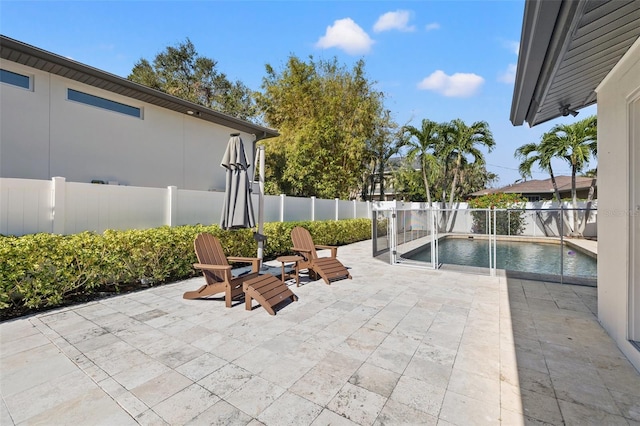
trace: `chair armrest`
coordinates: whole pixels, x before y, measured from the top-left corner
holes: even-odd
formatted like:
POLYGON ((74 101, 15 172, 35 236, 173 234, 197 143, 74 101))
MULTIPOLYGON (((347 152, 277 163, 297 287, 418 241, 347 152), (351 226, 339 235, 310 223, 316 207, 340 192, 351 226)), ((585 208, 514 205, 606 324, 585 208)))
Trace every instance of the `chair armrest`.
POLYGON ((334 258, 337 256, 337 251, 338 247, 337 246, 319 245, 315 245, 316 249, 327 249, 331 250, 331 257, 334 258))
POLYGON ((292 251, 299 254, 303 257, 305 261, 309 261, 309 258, 310 260, 312 250, 304 248, 302 248, 292 247, 291 250, 292 251))
POLYGON ((231 266, 229 265, 220 265, 204 264, 197 263, 193 264, 193 268, 200 269, 214 271, 218 271, 231 270, 231 266))
POLYGON ((231 257, 227 257, 227 261, 232 262, 252 263, 252 272, 258 272, 260 268, 260 264, 261 260, 259 258, 239 257, 229 256, 231 257))

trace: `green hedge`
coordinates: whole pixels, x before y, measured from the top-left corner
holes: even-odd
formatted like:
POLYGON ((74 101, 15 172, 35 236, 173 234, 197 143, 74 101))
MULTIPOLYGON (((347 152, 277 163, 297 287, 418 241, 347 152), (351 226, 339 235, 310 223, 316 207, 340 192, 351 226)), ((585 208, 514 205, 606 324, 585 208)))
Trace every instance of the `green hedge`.
MULTIPOLYGON (((222 230, 217 225, 205 226, 196 226, 163 227, 145 230, 105 231, 102 235, 88 232, 71 235, 36 234, 17 237, 0 235, 0 311, 18 307, 33 309, 57 306, 67 303, 71 298, 80 294, 86 295, 107 289, 118 290, 126 285, 129 288, 142 287, 188 278, 199 274, 192 266, 196 259, 192 243, 198 233, 208 232, 218 237, 227 255, 255 257, 257 246, 250 229, 222 230)), ((264 234, 268 237, 264 250, 265 261, 289 253, 292 246, 290 234, 292 228, 299 225, 308 229, 312 235, 316 244, 341 245, 369 239, 371 235, 371 222, 367 219, 351 219, 353 220, 273 223, 264 224, 264 234)))

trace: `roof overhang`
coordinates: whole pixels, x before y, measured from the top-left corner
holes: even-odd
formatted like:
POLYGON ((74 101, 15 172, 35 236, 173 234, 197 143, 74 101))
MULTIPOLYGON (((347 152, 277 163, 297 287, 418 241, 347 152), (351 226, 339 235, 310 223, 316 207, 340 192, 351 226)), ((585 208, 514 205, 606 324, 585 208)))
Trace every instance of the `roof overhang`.
POLYGON ((564 115, 576 114, 577 110, 596 103, 596 88, 640 35, 640 0, 526 0, 517 70, 510 119, 513 125, 522 125, 524 121, 533 126, 564 115))
POLYGON ((188 115, 242 132, 255 135, 257 140, 279 136, 278 131, 252 123, 216 111, 198 104, 190 102, 120 77, 21 42, 5 36, 0 35, 0 58, 24 65, 128 97, 147 103, 188 115))

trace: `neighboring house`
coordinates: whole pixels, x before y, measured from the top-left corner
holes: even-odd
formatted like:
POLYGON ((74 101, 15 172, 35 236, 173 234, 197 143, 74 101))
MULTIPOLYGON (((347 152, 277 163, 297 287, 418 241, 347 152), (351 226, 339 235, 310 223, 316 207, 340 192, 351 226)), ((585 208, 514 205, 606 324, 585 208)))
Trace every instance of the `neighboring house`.
MULTIPOLYGON (((512 184, 499 188, 491 188, 478 191, 469 195, 475 197, 497 193, 511 193, 520 194, 529 201, 533 202, 547 200, 555 200, 556 198, 552 182, 550 178, 545 180, 534 180, 524 181, 512 184)), ((562 199, 570 199, 572 186, 571 181, 571 176, 556 176, 556 182, 560 195, 562 199)), ((586 177, 576 177, 576 190, 578 199, 587 199, 588 195, 593 179, 586 177)), ((597 199, 597 190, 595 191, 593 199, 597 199)))
POLYGON ((598 136, 598 319, 628 359, 640 371, 640 39, 640 1, 607 1, 597 0, 561 1, 527 0, 525 8, 514 94, 510 118, 514 125, 522 125, 525 120, 531 127, 563 115, 576 114, 578 109, 597 102, 598 136))
POLYGON ((153 187, 176 186, 181 189, 204 190, 225 190, 225 175, 220 163, 231 133, 241 133, 250 162, 254 156, 254 141, 279 135, 276 131, 235 118, 178 98, 7 37, 0 35, 0 178, 18 178, 48 180, 56 176, 65 177, 67 181, 84 182, 100 181, 134 186, 153 187))
MULTIPOLYGON (((381 193, 380 177, 377 173, 370 175, 370 182, 373 184, 373 188, 371 201, 391 201, 403 198, 403 194, 396 193, 394 173, 404 166, 407 161, 406 157, 391 157, 388 161, 384 171, 382 179, 384 180, 384 194, 381 193)), ((412 166, 415 170, 420 170, 418 160, 415 160, 412 166)))

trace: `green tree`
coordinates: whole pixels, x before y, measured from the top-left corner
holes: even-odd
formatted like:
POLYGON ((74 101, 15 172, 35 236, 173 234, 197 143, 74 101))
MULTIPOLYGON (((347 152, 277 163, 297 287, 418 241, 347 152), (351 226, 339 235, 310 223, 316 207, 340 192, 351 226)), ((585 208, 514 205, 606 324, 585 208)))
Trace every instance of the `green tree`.
POLYGON ((408 148, 406 155, 411 164, 416 159, 419 163, 421 176, 426 196, 428 207, 432 207, 431 186, 430 182, 442 171, 436 153, 441 141, 441 125, 428 119, 423 119, 420 128, 408 125, 403 128, 405 135, 407 139, 405 143, 408 148))
POLYGON ((385 192, 387 183, 393 180, 393 173, 389 173, 390 165, 390 159, 397 155, 403 145, 403 141, 397 130, 397 124, 392 120, 390 112, 387 109, 376 121, 373 134, 366 144, 366 152, 365 157, 366 169, 362 184, 362 200, 372 200, 376 184, 378 184, 381 197, 385 192))
MULTIPOLYGON (((539 144, 533 143, 528 143, 516 149, 514 156, 521 161, 518 168, 520 173, 523 178, 532 178, 532 166, 536 165, 542 170, 548 172, 550 176, 555 197, 560 207, 564 204, 561 197, 552 165, 552 160, 555 156, 555 152, 551 148, 550 144, 543 142, 550 137, 549 133, 544 133, 539 144)), ((569 221, 565 211, 563 223, 568 226, 569 221)), ((558 230, 562 227, 558 224, 558 230)))
POLYGON ((399 168, 393 172, 394 185, 396 192, 398 198, 403 201, 422 202, 426 199, 426 194, 423 180, 422 179, 420 171, 415 169, 412 162, 405 157, 401 163, 399 168))
POLYGON ((441 136, 436 155, 440 162, 445 165, 441 187, 442 193, 442 202, 449 207, 441 218, 441 227, 453 226, 451 219, 455 201, 467 194, 459 193, 459 189, 467 185, 460 185, 466 176, 463 170, 469 170, 475 167, 485 168, 485 162, 484 155, 478 146, 484 147, 490 152, 496 144, 487 122, 482 121, 474 122, 469 126, 460 119, 455 119, 448 123, 440 125, 441 136), (447 204, 447 188, 449 200, 447 204), (449 181, 450 187, 446 188, 449 181), (471 163, 468 158, 473 159, 471 163))
MULTIPOLYGON (((572 236, 581 237, 586 222, 587 216, 583 219, 582 223, 579 223, 577 207, 576 177, 578 173, 582 172, 585 166, 588 165, 592 157, 596 159, 597 153, 597 120, 595 116, 591 116, 571 124, 559 124, 553 127, 547 135, 543 142, 555 156, 564 160, 571 166, 571 193, 573 212, 572 216, 573 220, 573 231, 572 236)), ((593 197, 593 190, 596 178, 594 177, 590 192, 590 197, 593 197)))
POLYGON ((216 61, 206 57, 199 56, 192 42, 187 38, 185 42, 173 46, 169 46, 162 52, 157 54, 151 63, 142 57, 135 65, 128 79, 152 88, 241 119, 256 121, 258 113, 252 91, 239 81, 231 82, 225 74, 218 71, 216 61))
POLYGON ((449 193, 449 208, 453 208, 453 203, 456 197, 466 194, 458 194, 458 186, 463 177, 463 170, 466 164, 473 164, 477 166, 485 166, 485 160, 484 155, 478 146, 484 146, 490 153, 495 145, 495 142, 487 122, 482 121, 474 122, 470 127, 460 119, 455 119, 445 126, 443 126, 443 136, 444 142, 438 156, 452 162, 452 172, 451 187, 449 193), (473 162, 469 163, 467 159, 468 156, 472 156, 473 162))
POLYGON ((540 169, 549 172, 551 179, 556 199, 561 206, 562 202, 551 163, 554 158, 562 159, 570 165, 572 173, 571 178, 572 186, 571 190, 573 211, 571 225, 569 225, 569 220, 565 220, 569 227, 571 236, 581 237, 588 218, 594 193, 597 176, 593 177, 587 202, 587 209, 580 223, 577 210, 576 177, 589 162, 592 157, 596 159, 597 151, 597 121, 595 115, 571 124, 560 124, 555 126, 543 135, 539 144, 529 143, 518 148, 515 153, 515 157, 521 160, 519 171, 523 177, 530 177, 532 167, 537 164, 540 169))
POLYGON ((514 156, 521 161, 518 167, 520 175, 526 179, 532 177, 532 168, 536 164, 540 169, 549 173, 554 191, 555 197, 559 204, 563 203, 559 191, 556 178, 553 169, 551 161, 554 157, 554 152, 549 149, 549 145, 543 142, 550 136, 544 133, 541 144, 532 143, 528 143, 516 149, 514 156))
MULTIPOLYGON (((486 195, 469 200, 469 208, 476 209, 501 209, 494 212, 496 216, 495 227, 495 231, 497 235, 519 235, 524 231, 526 218, 524 208, 526 204, 526 200, 519 194, 494 193, 486 195)), ((473 220, 472 231, 475 233, 484 234, 492 232, 493 222, 487 220, 486 211, 474 211, 472 214, 473 220)))
POLYGON ((315 196, 323 198, 351 198, 360 193, 367 162, 367 144, 380 129, 380 118, 383 113, 383 95, 373 89, 373 83, 365 76, 364 61, 360 60, 350 70, 338 64, 336 59, 315 61, 311 56, 306 63, 295 56, 290 56, 283 70, 278 72, 268 63, 262 85, 263 92, 258 95, 258 102, 267 125, 278 129, 280 136, 265 141, 267 151, 267 191, 272 194, 282 193, 295 196, 315 196))

